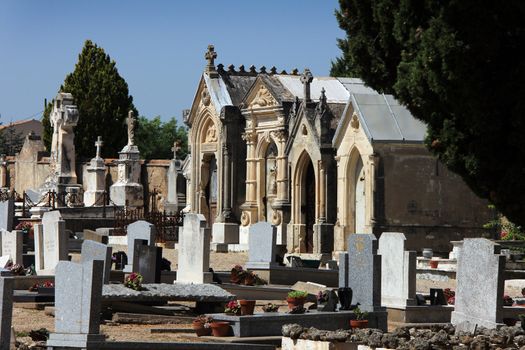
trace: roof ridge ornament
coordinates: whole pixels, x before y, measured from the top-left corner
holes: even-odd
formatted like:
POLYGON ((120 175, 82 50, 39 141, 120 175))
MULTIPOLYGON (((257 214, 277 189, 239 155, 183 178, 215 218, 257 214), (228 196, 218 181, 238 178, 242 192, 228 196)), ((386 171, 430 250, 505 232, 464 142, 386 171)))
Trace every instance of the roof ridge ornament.
POLYGON ((300 80, 303 85, 303 97, 305 102, 310 102, 311 100, 310 89, 310 85, 313 80, 313 76, 311 72, 308 68, 305 68, 305 69, 300 79, 300 80))
POLYGON ((214 45, 209 44, 208 47, 207 51, 204 56, 207 61, 208 61, 206 67, 205 71, 210 77, 211 78, 217 78, 219 75, 215 68, 214 60, 217 58, 217 54, 214 49, 214 45))

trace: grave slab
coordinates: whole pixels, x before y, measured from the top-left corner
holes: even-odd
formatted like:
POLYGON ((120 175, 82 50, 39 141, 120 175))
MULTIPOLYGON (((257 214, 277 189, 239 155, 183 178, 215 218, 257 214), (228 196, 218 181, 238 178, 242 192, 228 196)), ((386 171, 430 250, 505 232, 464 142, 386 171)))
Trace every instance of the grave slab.
MULTIPOLYGON (((232 316, 224 314, 209 314, 214 320, 229 322, 233 330, 234 337, 274 336, 282 334, 282 326, 285 324, 297 323, 305 327, 315 327, 321 325, 324 330, 350 329, 349 323, 351 319, 355 319, 355 315, 352 311, 324 312, 311 311, 304 314, 272 313, 258 313, 248 316, 232 316)), ((387 331, 387 315, 386 311, 375 311, 368 314, 369 328, 376 328, 387 331)))

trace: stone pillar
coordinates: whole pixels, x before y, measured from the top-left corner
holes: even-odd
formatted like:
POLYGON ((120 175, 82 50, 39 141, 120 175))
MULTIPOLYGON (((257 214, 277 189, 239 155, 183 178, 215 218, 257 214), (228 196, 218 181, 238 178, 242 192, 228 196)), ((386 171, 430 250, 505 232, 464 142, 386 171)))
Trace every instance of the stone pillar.
POLYGON ((0 155, 0 189, 7 187, 7 163, 5 159, 5 154, 1 154, 3 155, 0 155))
POLYGON ((84 195, 84 202, 85 206, 100 206, 104 205, 105 179, 105 167, 104 160, 100 156, 100 149, 103 143, 100 135, 95 143, 97 149, 95 158, 91 159, 90 165, 87 168, 87 174, 85 182, 87 185, 87 189, 84 195))
POLYGON ((334 246, 334 225, 331 223, 327 223, 326 206, 327 196, 326 190, 327 184, 326 180, 327 176, 326 171, 325 164, 322 160, 318 160, 318 172, 317 195, 316 216, 317 214, 316 222, 313 228, 314 232, 313 253, 332 253, 334 246))
POLYGON ((241 223, 241 227, 239 231, 239 244, 246 249, 248 248, 249 234, 249 230, 248 226, 256 222, 257 212, 257 187, 256 189, 257 181, 256 177, 257 175, 257 168, 256 149, 257 133, 253 130, 248 130, 241 136, 246 142, 247 147, 246 172, 246 198, 245 203, 241 206, 242 214, 240 219, 241 223))
POLYGON ((120 206, 141 207, 144 205, 144 192, 142 184, 140 182, 141 171, 140 158, 140 153, 138 147, 134 143, 134 122, 133 113, 131 110, 127 119, 128 127, 128 144, 119 152, 118 169, 118 181, 110 187, 110 198, 115 204, 120 206))
POLYGON ((212 229, 212 250, 223 251, 223 247, 219 248, 218 245, 229 244, 235 244, 239 243, 239 224, 232 222, 231 201, 231 171, 230 154, 226 140, 226 128, 223 128, 222 132, 221 161, 222 166, 220 182, 221 186, 219 205, 218 209, 219 213, 216 222, 214 222, 212 229))
POLYGON ((164 210, 171 214, 175 214, 180 210, 178 200, 178 194, 177 181, 181 164, 180 160, 178 160, 176 154, 180 149, 180 144, 176 141, 171 149, 174 153, 173 159, 170 161, 170 165, 168 169, 167 176, 167 196, 166 200, 164 204, 164 210))
POLYGON ((210 241, 210 229, 206 228, 206 220, 202 214, 197 214, 189 213, 185 215, 182 232, 179 237, 178 267, 177 274, 177 282, 190 283, 212 283, 212 276, 209 271, 210 241))
POLYGON ((51 165, 52 173, 46 182, 51 184, 51 187, 55 187, 59 193, 64 193, 66 187, 77 184, 75 155, 74 134, 73 128, 77 125, 79 117, 77 106, 73 104, 73 96, 69 93, 59 92, 55 99, 53 109, 50 115, 50 120, 53 126, 53 132, 51 154, 51 165))

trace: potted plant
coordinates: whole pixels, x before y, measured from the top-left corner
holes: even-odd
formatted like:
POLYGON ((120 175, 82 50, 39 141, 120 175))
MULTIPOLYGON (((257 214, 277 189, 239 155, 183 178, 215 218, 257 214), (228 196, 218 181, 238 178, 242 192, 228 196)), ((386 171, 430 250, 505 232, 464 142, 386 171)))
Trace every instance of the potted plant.
POLYGON ((274 312, 278 312, 279 306, 275 304, 271 303, 268 303, 262 307, 263 312, 268 313, 274 312))
POLYGON ((237 301, 231 301, 229 302, 228 302, 224 311, 224 313, 228 314, 229 315, 234 315, 239 316, 241 313, 241 307, 237 301))
POLYGON ((430 260, 429 262, 430 266, 432 269, 436 269, 438 267, 439 263, 439 261, 437 260, 430 260))
POLYGON ((196 318, 192 321, 192 326, 197 336, 208 336, 212 334, 212 330, 210 326, 210 325, 213 321, 213 318, 209 316, 203 315, 201 315, 196 318))
POLYGON ((129 288, 135 290, 139 291, 142 290, 142 282, 143 278, 141 274, 133 272, 125 278, 124 285, 129 288))
POLYGON ((230 326, 228 322, 220 321, 214 321, 210 323, 211 330, 212 328, 212 333, 214 337, 224 337, 229 335, 230 331, 230 326))
POLYGON ((241 315, 253 315, 256 301, 254 300, 250 300, 240 299, 239 302, 241 309, 241 315))
POLYGON ((367 328, 368 326, 368 321, 367 316, 368 318, 368 312, 362 312, 359 307, 356 307, 353 311, 355 318, 356 319, 350 320, 350 324, 351 328, 355 329, 356 328, 367 328))
POLYGON ((286 300, 288 304, 288 308, 291 310, 297 307, 298 306, 303 306, 308 295, 308 293, 304 291, 290 291, 287 296, 286 300))

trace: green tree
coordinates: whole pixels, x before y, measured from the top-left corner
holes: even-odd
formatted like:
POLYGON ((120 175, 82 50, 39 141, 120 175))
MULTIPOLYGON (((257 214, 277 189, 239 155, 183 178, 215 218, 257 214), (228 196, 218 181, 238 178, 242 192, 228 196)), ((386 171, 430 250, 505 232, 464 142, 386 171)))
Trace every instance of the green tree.
POLYGON ((24 139, 22 133, 16 131, 16 129, 10 125, 5 125, 5 127, 2 127, 2 122, 0 120, 0 128, 1 126, 0 133, 0 154, 4 154, 9 156, 13 156, 20 151, 23 145, 24 139))
MULTIPOLYGON (((99 135, 105 142, 101 154, 106 157, 115 157, 127 142, 127 130, 125 122, 129 109, 137 113, 133 103, 133 98, 129 94, 127 83, 119 74, 115 63, 105 51, 87 39, 80 55, 74 71, 66 76, 64 83, 59 90, 63 92, 68 92, 72 94, 79 111, 79 120, 75 132, 75 144, 77 156, 81 158, 92 158, 95 152, 94 143, 99 135)), ((46 129, 44 139, 49 150, 51 140, 49 136, 52 135, 52 127, 48 120, 51 110, 48 103, 43 116, 43 124, 46 129)))
POLYGON ((468 0, 399 0, 340 0, 340 9, 335 13, 340 26, 348 35, 337 42, 344 55, 332 63, 331 75, 351 75, 361 77, 366 84, 379 91, 393 94, 418 118, 428 125, 426 145, 450 169, 459 174, 478 195, 489 200, 510 220, 521 226, 525 225, 525 143, 524 95, 525 61, 522 57, 525 41, 525 1, 483 2, 468 0))
POLYGON ((175 141, 180 142, 180 149, 177 154, 179 159, 184 159, 188 152, 187 129, 183 126, 177 126, 177 121, 174 117, 166 122, 162 122, 159 115, 150 120, 142 116, 138 120, 138 126, 135 135, 135 141, 140 151, 142 159, 173 159, 173 151, 171 150, 175 141))

